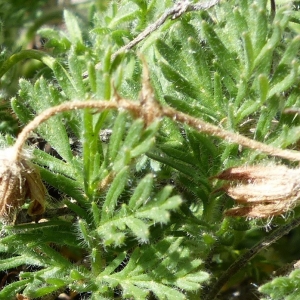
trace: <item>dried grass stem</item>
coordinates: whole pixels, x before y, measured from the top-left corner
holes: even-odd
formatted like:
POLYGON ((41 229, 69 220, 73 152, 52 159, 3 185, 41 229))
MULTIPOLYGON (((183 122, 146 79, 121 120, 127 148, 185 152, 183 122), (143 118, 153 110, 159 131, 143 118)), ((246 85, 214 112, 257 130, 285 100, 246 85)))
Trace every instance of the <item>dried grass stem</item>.
POLYGON ((190 126, 197 130, 197 131, 210 134, 210 135, 218 137, 230 143, 235 143, 254 150, 274 156, 280 157, 292 161, 300 161, 300 153, 296 151, 288 150, 284 150, 250 139, 234 132, 228 131, 199 119, 190 116, 181 112, 179 112, 172 108, 168 107, 163 107, 163 115, 190 126))
MULTIPOLYGON (((192 1, 186 0, 182 0, 177 2, 169 9, 164 12, 155 22, 151 24, 147 27, 137 36, 131 41, 122 47, 112 54, 111 60, 113 60, 121 53, 128 51, 133 48, 148 37, 152 33, 157 30, 169 19, 173 20, 179 17, 188 12, 195 11, 207 10, 212 7, 218 4, 222 0, 209 0, 205 2, 196 3, 192 3, 192 1)), ((97 63, 94 68, 97 70, 101 68, 101 63, 97 63)), ((83 72, 83 78, 88 78, 88 72, 83 72)))
POLYGON ((17 160, 21 156, 23 145, 31 133, 33 131, 41 124, 53 116, 59 113, 72 110, 84 109, 88 108, 100 111, 107 109, 125 109, 134 113, 134 115, 141 117, 146 120, 148 120, 151 114, 155 117, 167 117, 173 119, 173 120, 190 126, 200 132, 206 133, 216 137, 218 137, 230 143, 235 143, 254 150, 293 161, 300 161, 300 153, 292 150, 284 150, 268 145, 259 142, 248 138, 236 133, 228 131, 204 121, 193 117, 169 107, 162 107, 157 103, 150 102, 154 109, 150 110, 146 102, 142 104, 136 101, 132 101, 124 99, 118 99, 115 101, 101 101, 97 100, 79 101, 72 101, 63 103, 57 106, 51 107, 47 109, 37 116, 23 128, 16 141, 14 146, 17 160))
POLYGON ((38 115, 30 122, 25 126, 19 135, 14 145, 16 156, 16 161, 20 158, 22 151, 23 146, 25 142, 32 132, 41 124, 49 119, 53 116, 59 113, 72 110, 85 109, 87 108, 100 110, 111 109, 115 109, 119 108, 123 105, 124 109, 138 110, 138 104, 130 101, 124 101, 120 102, 110 101, 111 102, 105 101, 101 101, 91 100, 89 101, 76 101, 66 102, 61 104, 57 106, 51 107, 47 109, 38 115))

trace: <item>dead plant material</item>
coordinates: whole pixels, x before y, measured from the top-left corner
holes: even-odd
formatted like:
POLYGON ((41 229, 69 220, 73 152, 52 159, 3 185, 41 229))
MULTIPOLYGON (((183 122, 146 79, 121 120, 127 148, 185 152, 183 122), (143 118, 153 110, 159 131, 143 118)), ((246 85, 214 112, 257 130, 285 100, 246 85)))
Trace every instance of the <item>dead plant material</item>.
POLYGON ((31 200, 28 210, 28 214, 32 216, 40 214, 44 212, 45 208, 46 189, 42 182, 39 172, 31 165, 25 155, 17 156, 13 147, 0 150, 0 219, 5 223, 14 223, 18 209, 24 204, 27 198, 31 200))
POLYGON ((141 113, 140 111, 141 116, 145 122, 146 126, 149 126, 154 120, 159 119, 162 115, 162 109, 160 105, 156 99, 154 93, 154 91, 151 84, 150 79, 149 69, 145 59, 143 56, 140 56, 141 59, 143 64, 142 88, 140 93, 141 113))
POLYGON ((17 300, 29 300, 31 299, 21 294, 17 294, 16 297, 17 300))
POLYGON ((230 181, 220 189, 223 190, 239 204, 239 206, 228 210, 225 213, 226 216, 241 216, 251 218, 266 218, 284 214, 292 209, 298 204, 300 197, 300 168, 292 169, 282 165, 280 166, 260 166, 238 167, 228 169, 213 178, 230 181))

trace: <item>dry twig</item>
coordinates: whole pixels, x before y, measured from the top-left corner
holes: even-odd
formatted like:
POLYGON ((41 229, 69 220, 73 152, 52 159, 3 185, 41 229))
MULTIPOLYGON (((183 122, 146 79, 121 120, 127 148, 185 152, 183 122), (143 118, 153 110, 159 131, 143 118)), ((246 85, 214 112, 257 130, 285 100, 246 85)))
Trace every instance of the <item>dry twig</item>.
MULTIPOLYGON (((134 47, 146 38, 152 33, 158 29, 169 19, 173 20, 180 17, 186 12, 195 11, 206 10, 218 4, 222 0, 210 0, 206 2, 202 3, 192 3, 188 0, 181 0, 175 3, 173 7, 167 10, 158 20, 151 24, 135 38, 127 44, 122 47, 112 54, 111 60, 114 60, 119 54, 129 50, 134 47)), ((97 63, 95 66, 96 71, 101 67, 101 63, 97 63)), ((88 72, 84 72, 82 77, 87 78, 88 76, 88 72)))
POLYGON ((218 137, 230 143, 235 143, 254 150, 270 155, 279 157, 293 161, 300 161, 300 154, 298 151, 288 150, 283 150, 251 139, 230 131, 225 130, 217 126, 193 117, 169 107, 161 107, 156 101, 156 104, 152 103, 152 110, 144 102, 142 105, 138 102, 125 99, 118 99, 118 101, 101 101, 97 100, 83 101, 75 101, 65 102, 57 106, 51 107, 44 111, 24 127, 18 137, 14 146, 16 155, 21 156, 23 145, 31 133, 33 131, 41 124, 56 114, 67 111, 89 108, 101 111, 107 109, 125 109, 130 111, 146 120, 147 120, 149 115, 155 110, 155 117, 167 117, 173 119, 173 120, 190 126, 200 132, 209 134, 213 136, 218 137))

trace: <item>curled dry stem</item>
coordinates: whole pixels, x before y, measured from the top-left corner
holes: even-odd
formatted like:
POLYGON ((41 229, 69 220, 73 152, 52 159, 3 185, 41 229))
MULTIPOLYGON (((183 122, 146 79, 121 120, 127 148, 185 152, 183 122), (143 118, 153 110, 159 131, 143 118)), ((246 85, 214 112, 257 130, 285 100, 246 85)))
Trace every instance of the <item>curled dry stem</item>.
POLYGON ((150 25, 135 38, 127 44, 122 47, 118 50, 112 55, 112 60, 116 58, 116 56, 123 52, 131 49, 146 38, 153 32, 160 28, 169 18, 173 20, 183 15, 184 13, 192 11, 206 10, 218 4, 222 0, 212 0, 204 2, 198 3, 192 3, 188 0, 181 0, 174 4, 172 8, 168 9, 163 15, 152 24, 150 25))
MULTIPOLYGON (((171 8, 165 11, 155 22, 151 24, 137 36, 131 41, 122 47, 112 54, 111 60, 114 60, 118 55, 131 49, 144 40, 152 33, 158 29, 169 19, 173 20, 180 17, 186 12, 195 11, 206 10, 218 4, 222 0, 211 0, 204 2, 196 3, 192 3, 188 0, 180 0, 171 7, 171 8)), ((95 66, 96 70, 101 68, 101 63, 97 63, 95 66)), ((89 77, 88 76, 88 72, 85 72, 81 75, 85 78, 89 77)))
POLYGON ((220 138, 230 143, 234 143, 264 153, 268 154, 272 156, 280 157, 292 161, 300 161, 300 153, 296 151, 280 149, 248 138, 239 134, 229 131, 223 129, 217 126, 211 124, 200 119, 195 118, 169 107, 163 107, 163 115, 181 123, 186 124, 192 127, 198 131, 212 135, 220 138))
POLYGON ((38 115, 30 122, 25 126, 19 135, 14 145, 16 160, 21 156, 23 147, 25 142, 30 135, 38 126, 57 114, 62 112, 81 109, 85 109, 87 108, 100 110, 121 108, 122 107, 134 111, 138 110, 138 104, 130 101, 123 100, 107 102, 108 101, 100 101, 93 100, 89 101, 77 101, 65 102, 57 106, 50 107, 38 115))
POLYGON ((268 145, 259 142, 230 131, 225 130, 217 126, 196 118, 190 116, 184 113, 178 111, 170 107, 161 107, 157 102, 151 101, 151 107, 149 107, 148 102, 141 101, 141 103, 120 98, 115 101, 101 101, 97 100, 79 101, 75 101, 65 102, 57 106, 51 107, 47 109, 37 116, 29 123, 25 126, 19 135, 14 145, 16 160, 21 156, 23 146, 30 134, 41 124, 56 114, 67 111, 90 108, 100 111, 107 109, 125 109, 132 112, 135 115, 141 117, 149 124, 154 118, 167 117, 181 123, 186 124, 198 131, 204 133, 220 138, 230 143, 235 143, 254 150, 293 161, 300 161, 300 152, 289 150, 284 150, 268 145), (149 114, 151 117, 149 120, 149 114))

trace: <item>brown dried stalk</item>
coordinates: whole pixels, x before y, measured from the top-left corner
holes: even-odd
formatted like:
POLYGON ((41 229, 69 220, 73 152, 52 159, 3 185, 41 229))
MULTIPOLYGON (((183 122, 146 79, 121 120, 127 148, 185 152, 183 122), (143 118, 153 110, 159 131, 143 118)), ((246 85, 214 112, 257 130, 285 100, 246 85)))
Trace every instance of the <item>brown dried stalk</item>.
MULTIPOLYGON (((222 0, 212 0, 202 3, 203 2, 197 3, 192 3, 188 0, 181 0, 175 3, 173 7, 167 10, 159 19, 149 26, 135 38, 127 44, 115 52, 112 56, 112 60, 116 58, 116 56, 123 52, 130 50, 159 28, 169 19, 173 20, 183 15, 184 13, 192 11, 206 10, 218 4, 222 0)), ((99 63, 95 68, 99 67, 99 63)))
POLYGON ((210 135, 218 137, 230 143, 234 143, 260 152, 268 154, 272 156, 280 157, 292 161, 300 161, 300 152, 296 151, 288 150, 283 150, 248 138, 239 134, 229 131, 223 129, 217 126, 211 124, 200 119, 195 118, 183 113, 176 110, 170 107, 163 107, 163 115, 181 123, 189 125, 195 129, 200 132, 207 133, 210 135))
POLYGON ((142 102, 142 105, 138 102, 116 97, 116 101, 101 101, 97 100, 83 101, 72 101, 63 103, 57 106, 51 107, 47 109, 37 116, 23 128, 16 141, 14 146, 15 150, 16 158, 21 155, 23 146, 30 134, 41 124, 53 116, 59 113, 72 110, 84 109, 88 108, 100 111, 107 109, 125 109, 131 111, 135 115, 149 121, 153 118, 166 117, 173 119, 175 121, 186 124, 200 132, 206 133, 216 137, 218 137, 231 143, 235 143, 266 154, 279 157, 293 161, 300 161, 300 153, 292 150, 284 150, 268 145, 259 142, 248 138, 234 132, 228 131, 204 121, 200 119, 197 119, 186 114, 178 111, 170 107, 161 107, 157 101, 151 101, 151 106, 148 105, 148 102, 142 102), (153 116, 149 119, 149 115, 153 116))
POLYGON ((88 101, 72 101, 63 103, 57 106, 50 107, 37 116, 29 123, 25 126, 19 135, 14 145, 15 153, 16 157, 14 158, 17 159, 22 155, 22 150, 25 142, 30 135, 38 126, 46 121, 56 114, 72 110, 84 109, 88 108, 93 109, 97 109, 98 111, 108 109, 115 109, 122 108, 130 110, 134 112, 139 113, 140 107, 138 103, 120 99, 117 101, 110 101, 112 102, 104 101, 98 101, 94 100, 88 101))
MULTIPOLYGON (((135 38, 127 44, 122 47, 112 54, 111 60, 114 60, 119 54, 127 51, 133 48, 138 44, 145 39, 152 33, 158 29, 169 19, 173 20, 180 17, 186 12, 195 11, 206 10, 218 4, 222 0, 211 0, 204 2, 192 3, 188 0, 181 0, 174 4, 172 8, 168 9, 163 15, 152 24, 151 24, 135 38)), ((97 70, 101 68, 101 63, 97 63, 94 68, 97 70)), ((88 72, 84 72, 82 75, 85 79, 88 75, 88 72)))

